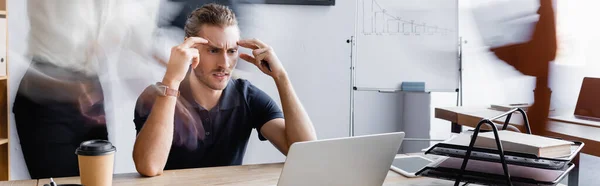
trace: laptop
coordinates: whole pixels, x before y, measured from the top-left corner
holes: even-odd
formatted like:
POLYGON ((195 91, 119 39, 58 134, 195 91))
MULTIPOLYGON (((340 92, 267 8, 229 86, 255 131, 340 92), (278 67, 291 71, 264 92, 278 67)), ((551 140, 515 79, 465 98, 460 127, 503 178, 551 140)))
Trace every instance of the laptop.
POLYGON ((377 186, 382 185, 387 175, 394 158, 396 155, 405 136, 405 132, 398 132, 394 133, 390 133, 333 139, 295 143, 291 146, 277 185, 282 186, 377 186))
POLYGON ((564 115, 552 116, 548 118, 559 121, 575 123, 596 126, 600 126, 600 78, 585 77, 582 84, 578 99, 574 113, 571 115, 564 115))

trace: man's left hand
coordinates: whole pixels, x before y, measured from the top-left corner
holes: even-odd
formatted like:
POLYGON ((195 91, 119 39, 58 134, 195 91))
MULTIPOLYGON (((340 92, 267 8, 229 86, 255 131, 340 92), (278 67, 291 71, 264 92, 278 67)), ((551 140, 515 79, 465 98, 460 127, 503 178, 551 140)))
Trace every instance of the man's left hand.
POLYGON ((252 56, 244 53, 240 54, 240 58, 251 63, 255 65, 264 73, 276 79, 282 78, 287 75, 281 63, 272 48, 258 39, 247 39, 238 41, 238 45, 242 47, 252 49, 252 56))

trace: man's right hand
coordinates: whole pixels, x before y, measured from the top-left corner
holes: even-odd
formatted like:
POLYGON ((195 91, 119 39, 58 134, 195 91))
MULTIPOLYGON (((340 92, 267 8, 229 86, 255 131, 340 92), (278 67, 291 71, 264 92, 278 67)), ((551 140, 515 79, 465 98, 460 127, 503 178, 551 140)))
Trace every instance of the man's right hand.
POLYGON ((194 48, 201 44, 206 44, 209 42, 207 40, 199 37, 187 37, 183 43, 179 45, 172 48, 170 57, 169 61, 167 65, 167 70, 163 79, 162 83, 168 86, 173 89, 178 89, 180 83, 185 77, 190 66, 195 69, 199 62, 200 58, 198 49, 194 48))

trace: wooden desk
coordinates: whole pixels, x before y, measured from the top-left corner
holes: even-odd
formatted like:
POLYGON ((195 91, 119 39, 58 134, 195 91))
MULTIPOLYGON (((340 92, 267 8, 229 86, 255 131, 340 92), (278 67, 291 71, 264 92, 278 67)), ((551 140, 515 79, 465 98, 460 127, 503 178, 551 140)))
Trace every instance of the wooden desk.
POLYGON ((38 180, 17 180, 15 181, 6 181, 0 182, 0 186, 35 186, 38 182, 38 180))
MULTIPOLYGON (((158 185, 246 185, 250 186, 255 185, 265 186, 276 185, 282 168, 284 163, 270 164, 250 165, 193 169, 173 170, 165 171, 163 175, 155 177, 141 177, 138 173, 118 174, 114 176, 113 185, 117 186, 158 185)), ((454 182, 430 178, 407 178, 390 170, 383 185, 423 186, 432 185, 452 185, 454 182)), ((54 179, 56 183, 61 184, 68 184, 66 183, 77 184, 81 183, 79 177, 70 177, 66 178, 58 178, 54 179)), ((42 186, 47 183, 49 183, 49 179, 40 179, 37 185, 42 186)), ((13 182, 5 182, 3 184, 9 185, 13 182)))
MULTIPOLYGON (((548 123, 548 131, 551 136, 569 140, 580 141, 586 143, 582 151, 584 153, 600 157, 600 131, 600 127, 596 127, 587 125, 581 125, 572 123, 549 120, 548 123)), ((461 107, 450 107, 446 108, 435 108, 435 118, 443 119, 459 125, 471 127, 476 127, 479 121, 484 118, 490 118, 501 114, 504 112, 485 108, 481 108, 473 107, 475 108, 461 107)), ((510 124, 518 128, 522 131, 525 131, 521 114, 514 114, 511 118, 510 124)), ((497 124, 504 124, 505 119, 504 117, 497 120, 497 124)))
MULTIPOLYGON (((120 174, 116 174, 113 179, 113 185, 117 186, 176 185, 238 185, 251 186, 255 185, 266 186, 271 186, 276 185, 282 168, 284 163, 276 163, 274 164, 264 164, 207 168, 191 169, 173 170, 165 171, 163 175, 155 177, 143 177, 136 173, 120 174)), ((413 178, 407 178, 390 170, 383 185, 388 186, 428 186, 453 185, 453 181, 443 180, 423 177, 413 178)), ((42 186, 49 183, 49 179, 41 179, 39 180, 24 180, 0 182, 0 186, 42 186)), ((65 178, 54 178, 55 182, 59 184, 80 184, 80 177, 69 177, 65 178)))

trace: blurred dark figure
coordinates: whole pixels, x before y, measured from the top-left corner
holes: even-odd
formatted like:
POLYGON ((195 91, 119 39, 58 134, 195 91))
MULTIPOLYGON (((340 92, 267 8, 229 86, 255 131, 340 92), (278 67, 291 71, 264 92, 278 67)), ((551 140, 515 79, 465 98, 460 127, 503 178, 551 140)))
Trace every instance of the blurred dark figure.
POLYGON ((102 7, 107 1, 81 2, 83 1, 60 3, 31 0, 27 2, 31 29, 29 37, 29 53, 32 58, 30 66, 20 83, 13 107, 17 129, 25 161, 32 179, 55 177, 79 176, 78 163, 75 151, 81 142, 92 139, 102 139, 107 140, 107 132, 102 88, 97 73, 99 66, 94 55, 97 46, 94 41, 98 36, 102 7))
POLYGON ((552 0, 540 0, 540 7, 537 13, 541 16, 536 25, 531 40, 525 43, 507 46, 491 49, 500 59, 513 66, 519 71, 524 74, 536 77, 536 87, 534 91, 534 104, 528 110, 528 115, 532 133, 538 135, 545 135, 550 105, 551 91, 548 86, 549 72, 549 63, 554 60, 556 56, 557 46, 555 19, 552 0))

